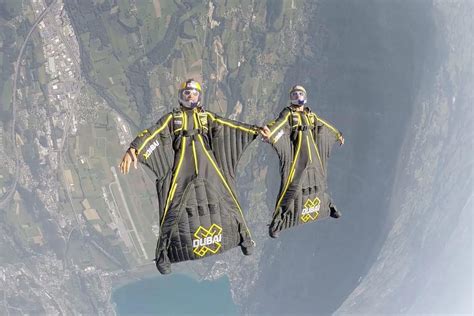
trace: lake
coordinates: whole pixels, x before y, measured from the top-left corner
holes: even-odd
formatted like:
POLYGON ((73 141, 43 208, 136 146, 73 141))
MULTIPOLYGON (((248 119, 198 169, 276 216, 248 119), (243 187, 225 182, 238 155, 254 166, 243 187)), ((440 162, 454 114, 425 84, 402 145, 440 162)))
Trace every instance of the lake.
POLYGON ((181 315, 185 314, 200 315, 238 315, 238 309, 232 300, 229 281, 225 276, 215 281, 197 281, 191 277, 179 274, 174 274, 167 276, 161 276, 139 280, 116 289, 113 294, 113 300, 117 306, 116 310, 118 315, 181 315))

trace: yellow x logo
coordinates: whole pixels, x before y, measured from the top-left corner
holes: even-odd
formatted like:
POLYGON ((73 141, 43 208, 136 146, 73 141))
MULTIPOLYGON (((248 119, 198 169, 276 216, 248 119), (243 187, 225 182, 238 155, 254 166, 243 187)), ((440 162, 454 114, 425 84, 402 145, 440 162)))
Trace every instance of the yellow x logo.
POLYGON ((205 256, 209 252, 214 254, 218 252, 221 247, 222 232, 222 228, 216 224, 212 224, 209 229, 205 229, 204 227, 200 226, 194 234, 195 239, 193 239, 193 252, 197 255, 201 257, 205 256))
POLYGON ((309 221, 312 221, 317 219, 319 215, 320 204, 320 200, 317 196, 314 200, 309 199, 305 202, 304 207, 302 211, 302 215, 300 217, 301 220, 305 223, 309 221))

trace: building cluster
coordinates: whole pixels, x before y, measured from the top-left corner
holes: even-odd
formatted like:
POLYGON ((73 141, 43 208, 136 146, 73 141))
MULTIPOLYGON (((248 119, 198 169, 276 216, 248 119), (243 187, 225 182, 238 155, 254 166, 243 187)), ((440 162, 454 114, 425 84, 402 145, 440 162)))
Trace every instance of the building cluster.
POLYGON ((4 306, 10 313, 19 314, 43 314, 52 315, 61 314, 65 315, 80 310, 82 306, 73 306, 81 300, 72 300, 64 293, 66 289, 72 295, 77 297, 86 296, 93 298, 102 304, 104 310, 112 310, 113 308, 109 299, 112 287, 112 282, 117 273, 105 272, 93 266, 81 267, 75 264, 65 267, 63 260, 58 260, 54 254, 49 253, 42 255, 34 255, 25 262, 0 266, 0 286, 4 293, 4 306), (83 282, 86 288, 74 285, 83 282))

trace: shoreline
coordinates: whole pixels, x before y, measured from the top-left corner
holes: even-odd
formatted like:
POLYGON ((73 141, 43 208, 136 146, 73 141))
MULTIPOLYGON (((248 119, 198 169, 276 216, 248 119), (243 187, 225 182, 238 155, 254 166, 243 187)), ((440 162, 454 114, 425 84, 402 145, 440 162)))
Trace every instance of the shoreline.
POLYGON ((195 271, 190 270, 188 267, 174 267, 174 271, 168 275, 163 275, 158 272, 156 268, 154 263, 144 265, 138 266, 131 270, 125 271, 115 277, 112 282, 112 297, 114 292, 121 288, 129 285, 146 279, 150 279, 160 277, 171 277, 175 275, 180 275, 188 277, 198 282, 202 282, 203 278, 195 271))

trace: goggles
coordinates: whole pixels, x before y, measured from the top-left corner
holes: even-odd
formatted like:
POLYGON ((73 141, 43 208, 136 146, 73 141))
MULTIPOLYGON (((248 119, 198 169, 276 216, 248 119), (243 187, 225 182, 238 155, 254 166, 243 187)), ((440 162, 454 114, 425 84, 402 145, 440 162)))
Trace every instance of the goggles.
POLYGON ((183 90, 182 93, 183 96, 191 96, 189 95, 195 96, 199 96, 199 91, 195 89, 185 89, 187 90, 183 90))
POLYGON ((305 97, 306 95, 306 93, 302 91, 292 91, 290 95, 291 99, 298 99, 300 97, 305 97))

